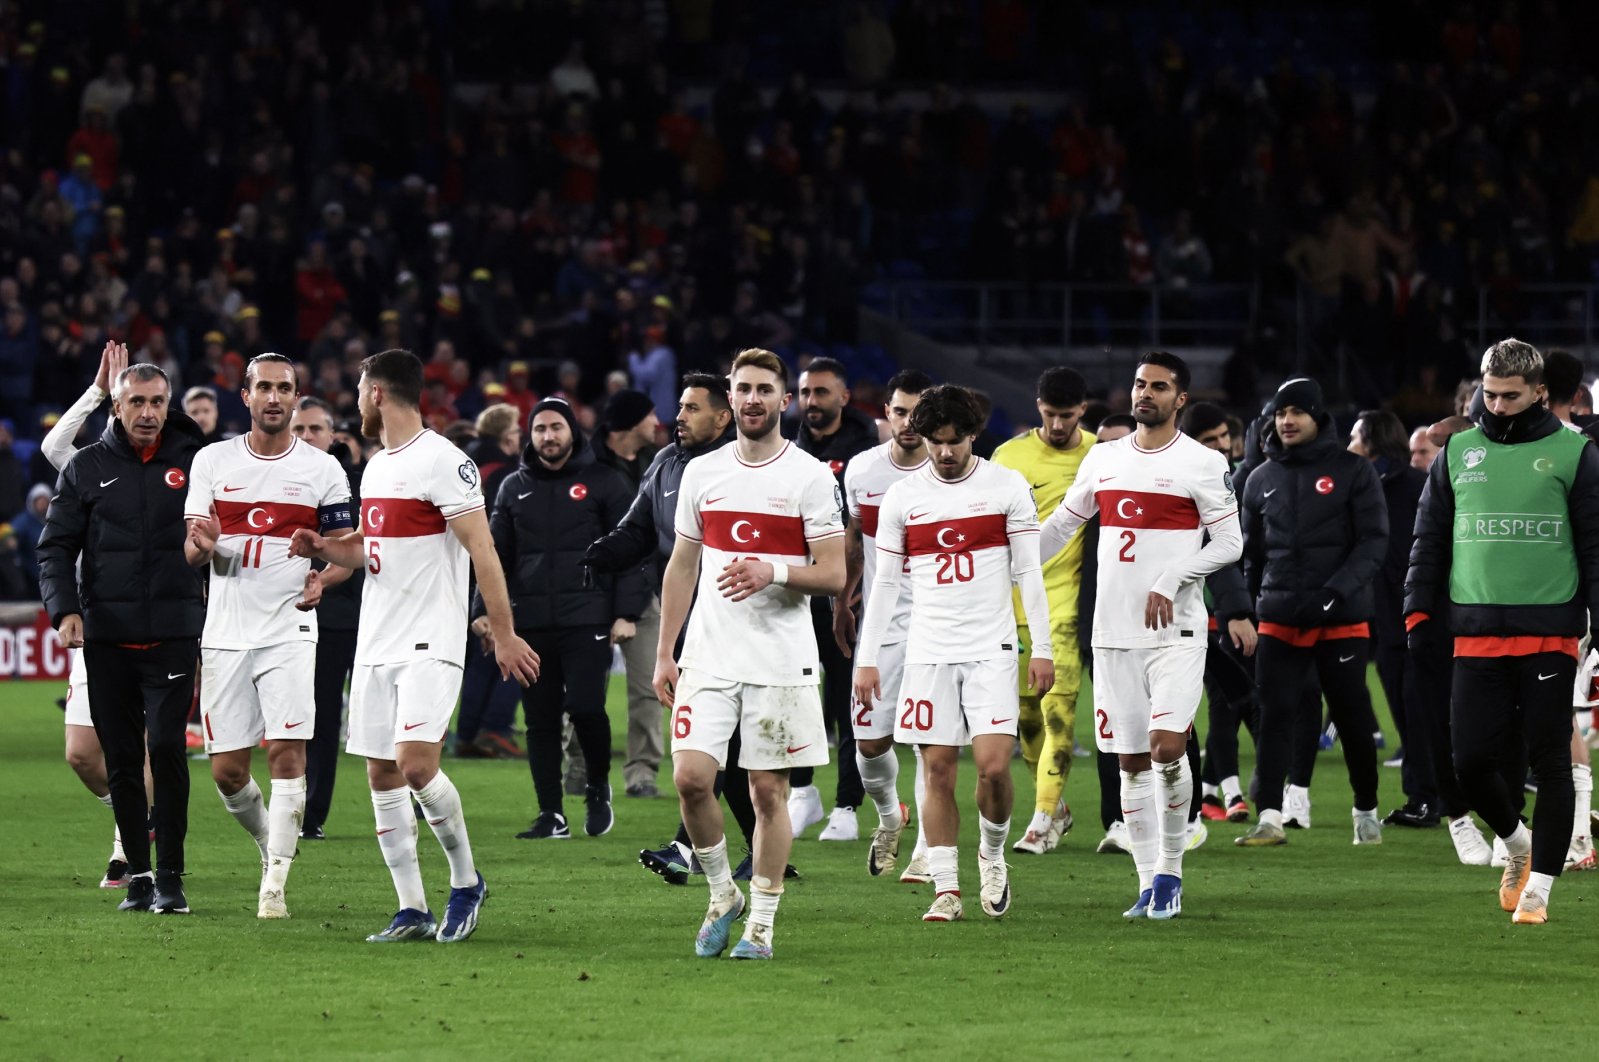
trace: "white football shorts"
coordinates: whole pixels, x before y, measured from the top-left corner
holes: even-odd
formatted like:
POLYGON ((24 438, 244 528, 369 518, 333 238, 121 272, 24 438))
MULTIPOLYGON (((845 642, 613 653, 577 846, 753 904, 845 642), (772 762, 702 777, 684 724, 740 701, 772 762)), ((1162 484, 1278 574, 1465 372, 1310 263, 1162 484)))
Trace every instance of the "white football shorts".
POLYGON ((437 742, 443 740, 459 700, 463 671, 461 666, 449 661, 429 657, 394 663, 355 665, 352 674, 349 703, 347 752, 371 759, 394 760, 398 742, 437 742))
POLYGON ((1019 706, 1018 687, 1018 658, 1013 652, 1001 656, 970 662, 930 664, 905 664, 896 707, 895 741, 902 744, 952 746, 968 746, 974 737, 991 734, 1016 735, 1019 706))
POLYGON ((903 642, 881 646, 878 658, 879 684, 882 696, 870 705, 863 705, 851 695, 851 718, 854 735, 857 740, 890 737, 894 735, 899 690, 902 683, 907 643, 903 642))
POLYGON ((715 758, 720 769, 726 766, 728 744, 736 728, 742 740, 738 763, 747 770, 782 770, 825 765, 828 761, 828 742, 818 686, 765 686, 729 680, 699 671, 680 671, 670 715, 673 751, 700 751, 715 758))
POLYGON ((297 640, 251 650, 201 649, 201 715, 207 755, 256 746, 262 740, 308 740, 313 736, 315 721, 314 685, 316 642, 297 640))
POLYGON ((1100 752, 1134 754, 1150 752, 1149 733, 1153 730, 1186 733, 1193 723, 1201 698, 1207 646, 1203 644, 1126 649, 1094 648, 1093 694, 1095 739, 1100 752))

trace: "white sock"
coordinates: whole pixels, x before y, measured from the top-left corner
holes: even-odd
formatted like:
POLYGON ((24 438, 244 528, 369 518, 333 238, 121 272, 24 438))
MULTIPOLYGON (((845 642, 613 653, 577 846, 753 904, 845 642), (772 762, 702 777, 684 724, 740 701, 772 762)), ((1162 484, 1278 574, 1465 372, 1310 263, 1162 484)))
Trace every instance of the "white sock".
POLYGON ((1152 770, 1133 772, 1122 770, 1120 790, 1123 818, 1127 828, 1134 862, 1141 890, 1151 888, 1160 842, 1158 820, 1154 803, 1158 799, 1156 779, 1152 770))
POLYGON ((912 745, 915 762, 914 799, 917 837, 913 849, 913 857, 926 857, 928 853, 928 846, 926 842, 923 813, 926 789, 924 764, 921 746, 912 745))
POLYGON ((1553 875, 1534 872, 1529 874, 1528 881, 1523 892, 1523 898, 1530 896, 1537 897, 1547 904, 1554 879, 1553 875))
POLYGON ((262 793, 252 776, 243 788, 231 796, 218 790, 227 809, 256 842, 263 862, 268 860, 268 846, 269 824, 262 793))
POLYGON ((1531 832, 1524 823, 1518 822, 1516 827, 1512 834, 1502 839, 1508 852, 1515 856, 1524 856, 1530 853, 1531 847, 1531 832))
POLYGON ((306 779, 303 775, 296 778, 271 780, 272 795, 268 810, 268 864, 262 883, 262 889, 282 890, 297 850, 297 843, 307 796, 306 779))
POLYGON ((1275 826, 1281 830, 1283 826, 1283 814, 1281 809, 1263 809, 1259 809, 1258 818, 1259 822, 1263 824, 1269 824, 1275 826))
POLYGON ((413 793, 437 839, 443 848, 450 868, 451 888, 471 888, 477 885, 478 876, 472 854, 458 790, 441 769, 427 785, 413 793))
POLYGON ((768 890, 752 884, 749 895, 749 905, 744 936, 750 939, 757 931, 765 930, 765 938, 763 942, 769 944, 772 925, 783 891, 781 886, 774 890, 768 890))
POLYGON ((865 757, 857 746, 855 756, 864 789, 875 805, 882 827, 893 830, 899 828, 900 822, 899 799, 897 791, 898 761, 893 747, 876 757, 865 757))
POLYGON ((401 908, 427 912, 428 906, 417 858, 417 825, 411 802, 411 790, 402 787, 391 790, 373 790, 371 794, 378 842, 394 883, 401 908))
POLYGON ((959 895, 958 866, 957 846, 928 846, 927 853, 929 868, 934 881, 936 894, 951 893, 959 895))
MULTIPOLYGON (((114 833, 111 860, 126 862, 126 857, 119 828, 114 823, 114 833)), ((109 794, 102 796, 96 798, 108 808, 112 808, 112 800, 109 794)))
POLYGON ((720 902, 729 897, 736 888, 732 881, 725 834, 715 845, 707 848, 696 847, 694 851, 705 874, 711 897, 713 903, 720 902))
POLYGON ((1155 873, 1181 876, 1183 854, 1186 846, 1188 813, 1192 802, 1192 778, 1187 756, 1180 756, 1175 762, 1154 765, 1154 773, 1158 780, 1158 794, 1160 798, 1159 835, 1160 850, 1155 873))
POLYGON ((1225 803, 1232 804, 1243 797, 1243 792, 1238 775, 1234 775, 1221 779, 1220 786, 1225 803))
POLYGON ((980 814, 980 853, 984 858, 992 860, 1003 858, 1004 845, 1008 837, 1011 821, 1009 817, 1001 823, 992 822, 980 814))
POLYGON ((1590 816, 1593 786, 1592 770, 1589 764, 1572 764, 1572 771, 1575 800, 1573 832, 1573 841, 1591 836, 1591 823, 1590 816))
POLYGON ((1214 797, 1219 799, 1221 796, 1219 786, 1209 783, 1202 782, 1201 793, 1201 797, 1214 797))

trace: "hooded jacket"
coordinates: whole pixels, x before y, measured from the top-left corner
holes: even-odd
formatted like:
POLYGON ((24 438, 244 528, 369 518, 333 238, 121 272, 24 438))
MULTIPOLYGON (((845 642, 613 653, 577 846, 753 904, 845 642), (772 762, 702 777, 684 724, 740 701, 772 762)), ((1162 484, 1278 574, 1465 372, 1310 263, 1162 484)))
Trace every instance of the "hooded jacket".
MULTIPOLYGON (((620 475, 597 464, 589 448, 579 445, 561 468, 552 470, 540 463, 531 444, 523 452, 519 468, 504 478, 489 521, 495 544, 507 580, 516 628, 526 630, 588 626, 609 628, 616 618, 636 619, 648 607, 648 587, 643 571, 637 565, 588 581, 581 560, 588 545, 623 518, 632 497, 620 475)), ((480 598, 473 614, 483 612, 480 598)))
POLYGON ((831 435, 816 437, 810 432, 802 417, 798 422, 796 441, 799 449, 828 465, 842 489, 844 470, 849 460, 858 454, 879 444, 876 422, 870 416, 851 406, 846 406, 842 409, 838 428, 831 435))
POLYGON ((98 441, 78 451, 63 469, 39 545, 41 596, 54 626, 70 613, 83 615, 85 641, 138 644, 199 637, 204 625, 203 569, 192 568, 184 558, 183 545, 188 530, 183 514, 192 459, 206 441, 198 425, 180 411, 169 412, 154 454, 147 462, 135 451, 119 420, 112 418, 98 441), (75 565, 82 554, 81 576, 75 565))
POLYGON ((1385 559, 1389 531, 1387 510, 1379 477, 1368 459, 1345 450, 1333 429, 1331 418, 1325 414, 1318 418, 1318 437, 1295 447, 1284 446, 1273 429, 1265 438, 1266 461, 1252 472, 1245 486, 1242 510, 1244 575, 1260 621, 1301 628, 1345 626, 1371 620, 1374 606, 1372 585, 1385 559))
MULTIPOLYGON (((1449 437, 1443 451, 1432 461, 1420 499, 1405 586, 1404 615, 1421 613, 1444 623, 1456 637, 1517 636, 1579 637, 1590 629, 1591 617, 1599 616, 1599 449, 1592 444, 1583 446, 1567 496, 1579 583, 1571 601, 1554 605, 1463 605, 1450 602, 1450 570, 1453 559, 1453 530, 1457 513, 1449 456, 1450 448, 1466 445, 1462 433, 1449 437)), ((1548 410, 1535 406, 1497 428, 1490 417, 1478 423, 1489 442, 1504 445, 1531 442, 1568 429, 1548 410)))

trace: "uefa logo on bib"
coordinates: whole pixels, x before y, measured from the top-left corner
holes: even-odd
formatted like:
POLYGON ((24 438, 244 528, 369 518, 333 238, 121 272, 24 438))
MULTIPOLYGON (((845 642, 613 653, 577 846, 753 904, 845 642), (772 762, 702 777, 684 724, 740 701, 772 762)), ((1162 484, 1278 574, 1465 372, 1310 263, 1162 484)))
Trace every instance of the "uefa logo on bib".
POLYGON ((1486 458, 1486 451, 1485 447, 1478 446, 1465 450, 1462 455, 1463 461, 1466 469, 1472 469, 1483 462, 1486 458))

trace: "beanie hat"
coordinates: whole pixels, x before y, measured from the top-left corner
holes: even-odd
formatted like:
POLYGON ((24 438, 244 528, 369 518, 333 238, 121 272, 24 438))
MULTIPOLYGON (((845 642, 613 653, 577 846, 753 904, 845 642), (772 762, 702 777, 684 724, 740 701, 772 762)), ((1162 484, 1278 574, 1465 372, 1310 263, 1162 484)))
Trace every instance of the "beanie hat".
POLYGON ((1289 407, 1295 407, 1304 411, 1316 419, 1320 419, 1324 413, 1323 396, 1320 385, 1313 379, 1306 377, 1299 377, 1287 381, 1280 386, 1270 405, 1270 412, 1275 413, 1289 407))
POLYGON ((564 399, 552 397, 543 399, 536 404, 529 414, 526 429, 526 434, 531 437, 533 421, 540 412, 547 411, 554 411, 560 414, 567 422, 574 440, 581 441, 583 437, 576 419, 575 413, 570 404, 564 399))
POLYGON ((654 410, 654 403, 649 396, 640 391, 631 389, 622 389, 612 394, 605 404, 601 424, 606 431, 622 432, 634 428, 654 410))

